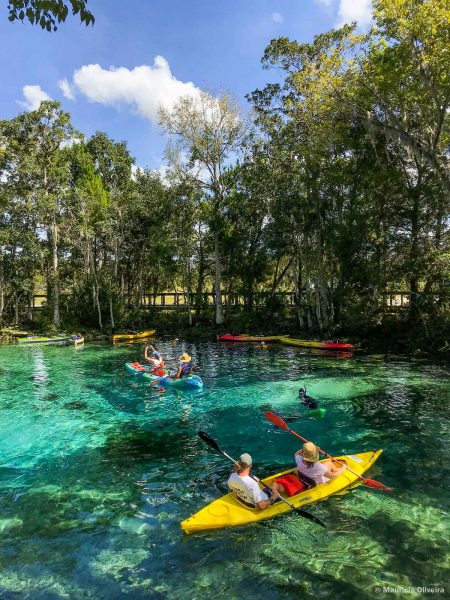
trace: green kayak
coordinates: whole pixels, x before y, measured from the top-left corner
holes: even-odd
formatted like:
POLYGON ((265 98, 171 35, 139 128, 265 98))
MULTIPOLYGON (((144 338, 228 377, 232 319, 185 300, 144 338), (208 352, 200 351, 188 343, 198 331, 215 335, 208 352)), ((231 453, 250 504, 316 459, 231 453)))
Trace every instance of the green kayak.
POLYGON ((71 336, 65 337, 50 337, 28 336, 30 337, 18 338, 17 341, 20 344, 28 344, 39 343, 43 344, 52 343, 56 343, 67 342, 71 340, 71 336))

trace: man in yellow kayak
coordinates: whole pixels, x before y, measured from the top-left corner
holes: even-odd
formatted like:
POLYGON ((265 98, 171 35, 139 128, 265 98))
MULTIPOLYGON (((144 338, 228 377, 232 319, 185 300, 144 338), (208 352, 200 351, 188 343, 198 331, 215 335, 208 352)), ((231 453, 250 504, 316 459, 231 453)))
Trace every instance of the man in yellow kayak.
POLYGON ((235 470, 231 475, 227 483, 228 487, 234 492, 241 502, 250 507, 254 508, 256 507, 262 510, 274 504, 279 495, 278 491, 267 488, 263 491, 255 480, 250 475, 250 471, 252 467, 252 457, 247 453, 243 453, 235 466, 235 470), (271 493, 270 498, 266 491, 271 493))

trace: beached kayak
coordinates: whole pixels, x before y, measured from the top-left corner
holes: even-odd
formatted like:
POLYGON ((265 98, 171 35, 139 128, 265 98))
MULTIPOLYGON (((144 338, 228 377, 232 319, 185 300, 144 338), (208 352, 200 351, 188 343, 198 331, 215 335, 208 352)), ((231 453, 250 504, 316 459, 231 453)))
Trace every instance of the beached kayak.
MULTIPOLYGON (((180 523, 184 532, 189 533, 210 529, 215 529, 249 524, 274 517, 291 511, 289 506, 283 502, 278 502, 263 510, 246 506, 238 500, 234 493, 229 493, 214 501, 190 517, 180 523)), ((288 498, 290 503, 297 508, 302 508, 307 505, 325 499, 334 494, 339 493, 348 488, 359 485, 359 478, 349 471, 345 471, 334 479, 309 489, 302 490, 297 494, 288 498)), ((344 460, 352 470, 361 475, 371 467, 383 451, 377 450, 350 455, 335 457, 340 460, 344 460)), ((276 479, 294 471, 296 469, 290 469, 264 479, 262 483, 269 485, 276 479)))
POLYGON ((242 334, 238 335, 225 334, 217 337, 218 341, 244 342, 262 342, 260 341, 269 342, 273 342, 280 341, 282 337, 285 337, 287 340, 287 336, 252 336, 242 334))
POLYGON ((353 345, 348 343, 334 342, 329 341, 323 342, 294 339, 286 337, 281 337, 280 340, 282 344, 290 345, 295 346, 299 346, 322 349, 327 350, 346 350, 353 349, 353 345))
POLYGON ((154 381, 160 385, 166 387, 172 387, 184 389, 203 389, 203 381, 199 376, 195 375, 178 379, 173 378, 169 376, 164 376, 164 377, 151 374, 152 373, 144 373, 143 377, 154 381))
POLYGON ((116 334, 112 336, 114 342, 115 341, 122 341, 138 339, 150 337, 156 334, 156 330, 149 330, 144 332, 136 333, 132 333, 116 334))
POLYGON ((20 344, 29 344, 38 343, 43 344, 58 343, 67 342, 71 341, 71 337, 64 337, 60 336, 56 337, 36 336, 27 336, 29 337, 17 338, 17 342, 20 344))

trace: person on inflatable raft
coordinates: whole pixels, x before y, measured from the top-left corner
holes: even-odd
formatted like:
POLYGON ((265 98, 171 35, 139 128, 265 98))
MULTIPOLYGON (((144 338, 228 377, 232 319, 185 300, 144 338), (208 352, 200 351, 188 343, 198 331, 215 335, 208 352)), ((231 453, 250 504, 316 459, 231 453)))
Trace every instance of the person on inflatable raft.
POLYGON ((179 358, 179 363, 178 367, 177 372, 173 375, 175 379, 185 378, 191 376, 193 371, 192 359, 190 355, 185 351, 179 358))
POLYGON ((164 362, 161 355, 155 346, 151 345, 145 345, 144 357, 152 366, 149 373, 163 377, 165 375, 164 362), (148 351, 150 348, 152 352, 150 357, 148 354, 148 351))

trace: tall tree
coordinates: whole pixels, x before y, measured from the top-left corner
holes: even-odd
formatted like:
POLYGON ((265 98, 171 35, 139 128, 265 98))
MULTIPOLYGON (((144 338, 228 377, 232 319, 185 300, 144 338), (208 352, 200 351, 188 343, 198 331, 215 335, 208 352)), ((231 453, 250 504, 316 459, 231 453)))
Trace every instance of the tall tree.
POLYGON ((204 91, 200 91, 197 96, 186 96, 179 99, 171 109, 161 109, 159 115, 161 127, 171 136, 171 142, 168 146, 166 154, 173 171, 181 181, 190 180, 207 193, 210 199, 210 224, 214 237, 215 283, 216 307, 216 324, 222 324, 224 320, 222 300, 221 222, 221 212, 225 196, 229 188, 225 174, 229 161, 236 158, 240 151, 246 134, 246 127, 236 103, 230 95, 224 94, 217 98, 204 91))
POLYGON ((2 174, 13 195, 20 197, 29 197, 36 204, 36 219, 45 233, 49 252, 48 273, 48 295, 51 301, 53 324, 60 325, 60 284, 59 277, 60 239, 60 227, 64 217, 64 204, 69 172, 68 163, 65 159, 63 147, 74 138, 75 132, 70 122, 70 115, 62 110, 58 102, 44 101, 37 110, 20 114, 10 121, 1 121, 0 132, 4 145, 2 174))

